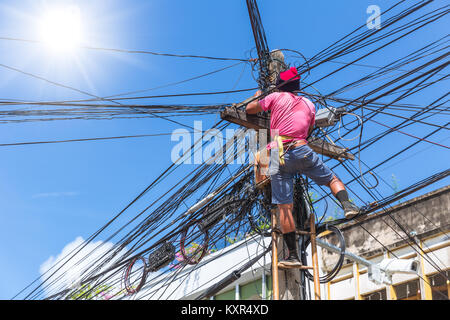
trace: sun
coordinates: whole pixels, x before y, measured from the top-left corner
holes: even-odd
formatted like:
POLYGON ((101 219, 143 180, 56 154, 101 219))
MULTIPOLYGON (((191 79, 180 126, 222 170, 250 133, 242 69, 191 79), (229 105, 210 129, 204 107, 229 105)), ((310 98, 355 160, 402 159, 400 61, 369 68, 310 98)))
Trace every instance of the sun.
POLYGON ((39 28, 41 40, 45 42, 51 49, 58 51, 72 51, 80 45, 82 40, 82 25, 80 11, 77 6, 68 6, 66 7, 52 8, 44 12, 40 19, 39 28))

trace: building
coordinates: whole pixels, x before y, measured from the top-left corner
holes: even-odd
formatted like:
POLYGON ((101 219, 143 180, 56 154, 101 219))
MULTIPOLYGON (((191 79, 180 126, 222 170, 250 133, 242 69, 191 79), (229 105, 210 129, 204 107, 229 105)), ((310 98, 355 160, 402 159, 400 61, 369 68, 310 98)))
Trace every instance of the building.
MULTIPOLYGON (((347 250, 372 262, 377 263, 386 258, 418 259, 419 265, 419 275, 394 274, 392 278, 393 285, 378 285, 369 280, 367 267, 363 267, 350 261, 343 267, 337 277, 325 285, 323 298, 339 300, 348 299, 402 300, 433 299, 441 300, 450 298, 449 270, 450 266, 450 218, 449 214, 450 206, 450 188, 447 186, 397 205, 369 216, 362 221, 349 223, 341 228, 346 240, 347 250), (417 245, 411 245, 411 238, 415 240, 417 245)), ((326 259, 322 259, 323 265, 327 264, 326 259)))
MULTIPOLYGON (((340 226, 347 245, 346 250, 375 264, 386 258, 415 259, 419 262, 418 274, 393 274, 391 284, 380 284, 369 280, 368 268, 346 258, 339 273, 329 282, 321 285, 321 299, 342 300, 414 300, 418 299, 435 300, 447 300, 450 296, 450 218, 450 185, 369 215, 358 221, 351 221, 340 226)), ((177 276, 169 275, 148 285, 154 290, 153 299, 194 299, 207 289, 241 266, 250 259, 256 256, 269 246, 271 239, 258 236, 241 241, 205 257, 198 265, 185 268, 177 276)), ((267 255, 243 273, 240 278, 217 293, 212 299, 247 300, 272 299, 271 256, 267 255)), ((323 249, 319 249, 319 262, 321 275, 333 267, 333 256, 323 249)), ((312 291, 312 283, 307 282, 307 293, 312 291)), ((327 240, 327 234, 321 238, 327 240)))

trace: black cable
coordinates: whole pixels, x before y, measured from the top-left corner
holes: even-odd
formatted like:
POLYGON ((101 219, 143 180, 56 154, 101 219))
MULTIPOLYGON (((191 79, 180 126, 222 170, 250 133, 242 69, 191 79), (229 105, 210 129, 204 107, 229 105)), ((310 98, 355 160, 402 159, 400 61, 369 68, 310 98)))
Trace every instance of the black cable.
MULTIPOLYGON (((163 53, 144 50, 131 50, 114 48, 110 48, 87 46, 80 46, 80 48, 92 50, 102 51, 106 51, 122 53, 141 54, 146 54, 151 55, 172 57, 185 58, 193 58, 213 60, 232 61, 248 62, 250 60, 246 59, 235 58, 217 57, 198 55, 185 54, 163 53)), ((40 44, 45 42, 42 41, 25 39, 20 38, 6 37, 0 37, 0 40, 12 41, 16 41, 40 44)))

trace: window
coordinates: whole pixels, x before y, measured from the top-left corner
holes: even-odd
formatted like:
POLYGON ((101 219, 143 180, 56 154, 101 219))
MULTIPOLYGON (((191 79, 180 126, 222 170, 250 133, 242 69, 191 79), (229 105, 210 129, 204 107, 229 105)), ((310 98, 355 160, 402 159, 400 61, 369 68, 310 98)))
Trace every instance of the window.
POLYGON ((419 279, 415 280, 404 283, 394 286, 395 293, 397 298, 397 300, 420 300, 420 292, 419 279))
MULTIPOLYGON (((241 300, 262 300, 263 295, 262 292, 263 288, 262 287, 262 279, 258 279, 254 281, 240 286, 240 296, 241 300)), ((272 280, 271 276, 266 275, 266 291, 265 295, 267 300, 271 299, 272 289, 272 280)))
POLYGON ((448 270, 432 275, 433 276, 428 276, 430 287, 431 285, 432 293, 432 300, 448 300, 449 298, 449 281, 450 271, 448 270))
POLYGON ((384 289, 377 291, 364 295, 362 295, 363 300, 387 300, 387 297, 386 290, 384 287, 384 289))
POLYGON ((216 295, 214 299, 217 300, 235 300, 235 290, 233 289, 228 291, 227 291, 223 293, 216 295))
POLYGON ((257 280, 252 282, 251 282, 241 286, 240 288, 241 290, 241 299, 244 300, 261 300, 262 298, 262 284, 261 280, 257 280))

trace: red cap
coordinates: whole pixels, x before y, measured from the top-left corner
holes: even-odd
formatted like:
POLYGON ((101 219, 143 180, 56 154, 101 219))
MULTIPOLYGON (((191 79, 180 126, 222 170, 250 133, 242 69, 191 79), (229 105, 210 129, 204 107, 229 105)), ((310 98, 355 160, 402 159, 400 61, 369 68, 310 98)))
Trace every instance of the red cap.
POLYGON ((298 74, 297 68, 293 67, 291 67, 291 68, 285 71, 280 73, 280 79, 285 81, 288 80, 300 80, 300 76, 298 74))

